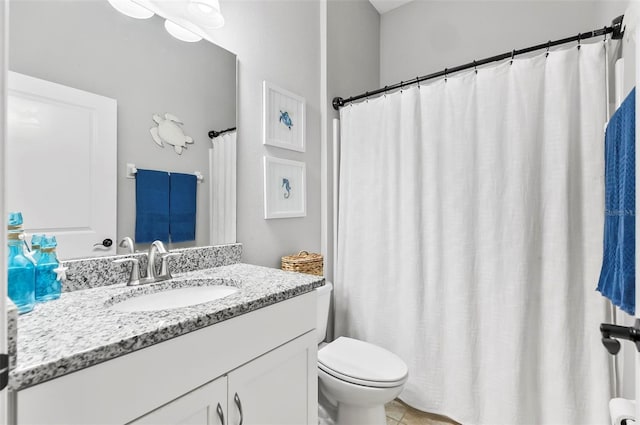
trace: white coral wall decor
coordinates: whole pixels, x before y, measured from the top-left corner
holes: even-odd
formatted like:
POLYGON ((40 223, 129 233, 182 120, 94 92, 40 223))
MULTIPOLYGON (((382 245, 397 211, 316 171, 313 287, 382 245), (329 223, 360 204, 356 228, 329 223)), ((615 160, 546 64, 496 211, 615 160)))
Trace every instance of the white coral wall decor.
POLYGON ((183 123, 179 118, 169 113, 164 114, 164 118, 157 114, 153 114, 153 121, 157 124, 150 129, 153 140, 161 147, 164 147, 163 142, 172 145, 177 154, 181 154, 183 150, 187 148, 187 144, 193 144, 194 140, 190 137, 185 135, 182 127, 183 123))

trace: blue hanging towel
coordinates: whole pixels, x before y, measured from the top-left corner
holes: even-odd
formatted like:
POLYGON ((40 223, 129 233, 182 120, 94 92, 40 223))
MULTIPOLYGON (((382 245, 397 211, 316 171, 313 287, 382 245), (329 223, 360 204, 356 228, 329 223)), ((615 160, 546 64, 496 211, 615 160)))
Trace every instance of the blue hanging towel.
POLYGON ((191 174, 171 173, 170 178, 170 233, 172 242, 182 242, 195 240, 196 220, 196 204, 197 182, 196 176, 191 174))
POLYGON ((136 216, 135 239, 136 243, 148 243, 158 240, 165 242, 169 242, 169 174, 166 172, 138 169, 136 176, 136 216))
POLYGON ((635 87, 618 110, 613 115, 607 127, 605 139, 605 219, 603 264, 597 290, 627 313, 635 315, 635 87))

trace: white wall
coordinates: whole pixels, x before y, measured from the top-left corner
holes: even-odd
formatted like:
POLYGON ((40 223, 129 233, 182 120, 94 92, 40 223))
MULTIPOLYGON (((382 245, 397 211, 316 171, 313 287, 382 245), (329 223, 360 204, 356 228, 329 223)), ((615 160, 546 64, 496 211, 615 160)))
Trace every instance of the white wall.
POLYGON ((320 48, 320 5, 318 1, 239 1, 223 0, 220 5, 226 21, 224 27, 213 32, 213 37, 219 45, 237 54, 239 78, 238 119, 237 239, 244 245, 243 262, 279 268, 281 256, 304 250, 319 252, 320 248, 320 48), (262 145, 262 80, 267 80, 306 98, 307 104, 306 153, 301 153, 262 145), (263 155, 267 155, 307 162, 307 216, 303 218, 265 220, 263 214, 263 155))
POLYGON ((487 57, 545 42, 550 39, 558 39, 610 25, 613 18, 624 13, 628 1, 491 1, 428 1, 418 0, 382 15, 381 24, 380 82, 382 86, 428 74, 487 57))

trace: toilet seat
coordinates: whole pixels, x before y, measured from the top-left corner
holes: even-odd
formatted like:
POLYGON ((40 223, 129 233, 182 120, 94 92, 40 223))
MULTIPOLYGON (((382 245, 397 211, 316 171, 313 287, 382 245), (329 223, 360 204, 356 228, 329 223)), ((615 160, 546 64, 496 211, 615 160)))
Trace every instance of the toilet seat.
POLYGON ((401 386, 405 383, 408 375, 408 369, 405 363, 396 355, 378 346, 362 341, 345 337, 341 337, 320 349, 318 353, 318 365, 321 370, 338 379, 354 384, 370 387, 385 388, 401 386))

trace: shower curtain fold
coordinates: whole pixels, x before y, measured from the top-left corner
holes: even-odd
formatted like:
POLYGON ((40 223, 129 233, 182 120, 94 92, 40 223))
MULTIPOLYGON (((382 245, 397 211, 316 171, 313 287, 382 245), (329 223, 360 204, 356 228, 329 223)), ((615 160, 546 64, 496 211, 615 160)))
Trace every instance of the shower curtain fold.
POLYGON ((409 365, 410 377, 401 398, 416 408, 449 416, 465 424, 602 424, 608 421, 607 405, 610 393, 607 353, 600 347, 598 325, 606 319, 606 304, 595 291, 602 255, 603 203, 603 126, 606 119, 605 52, 602 42, 519 60, 416 87, 341 109, 340 196, 336 290, 336 335, 347 335, 376 343, 398 354, 409 365))

